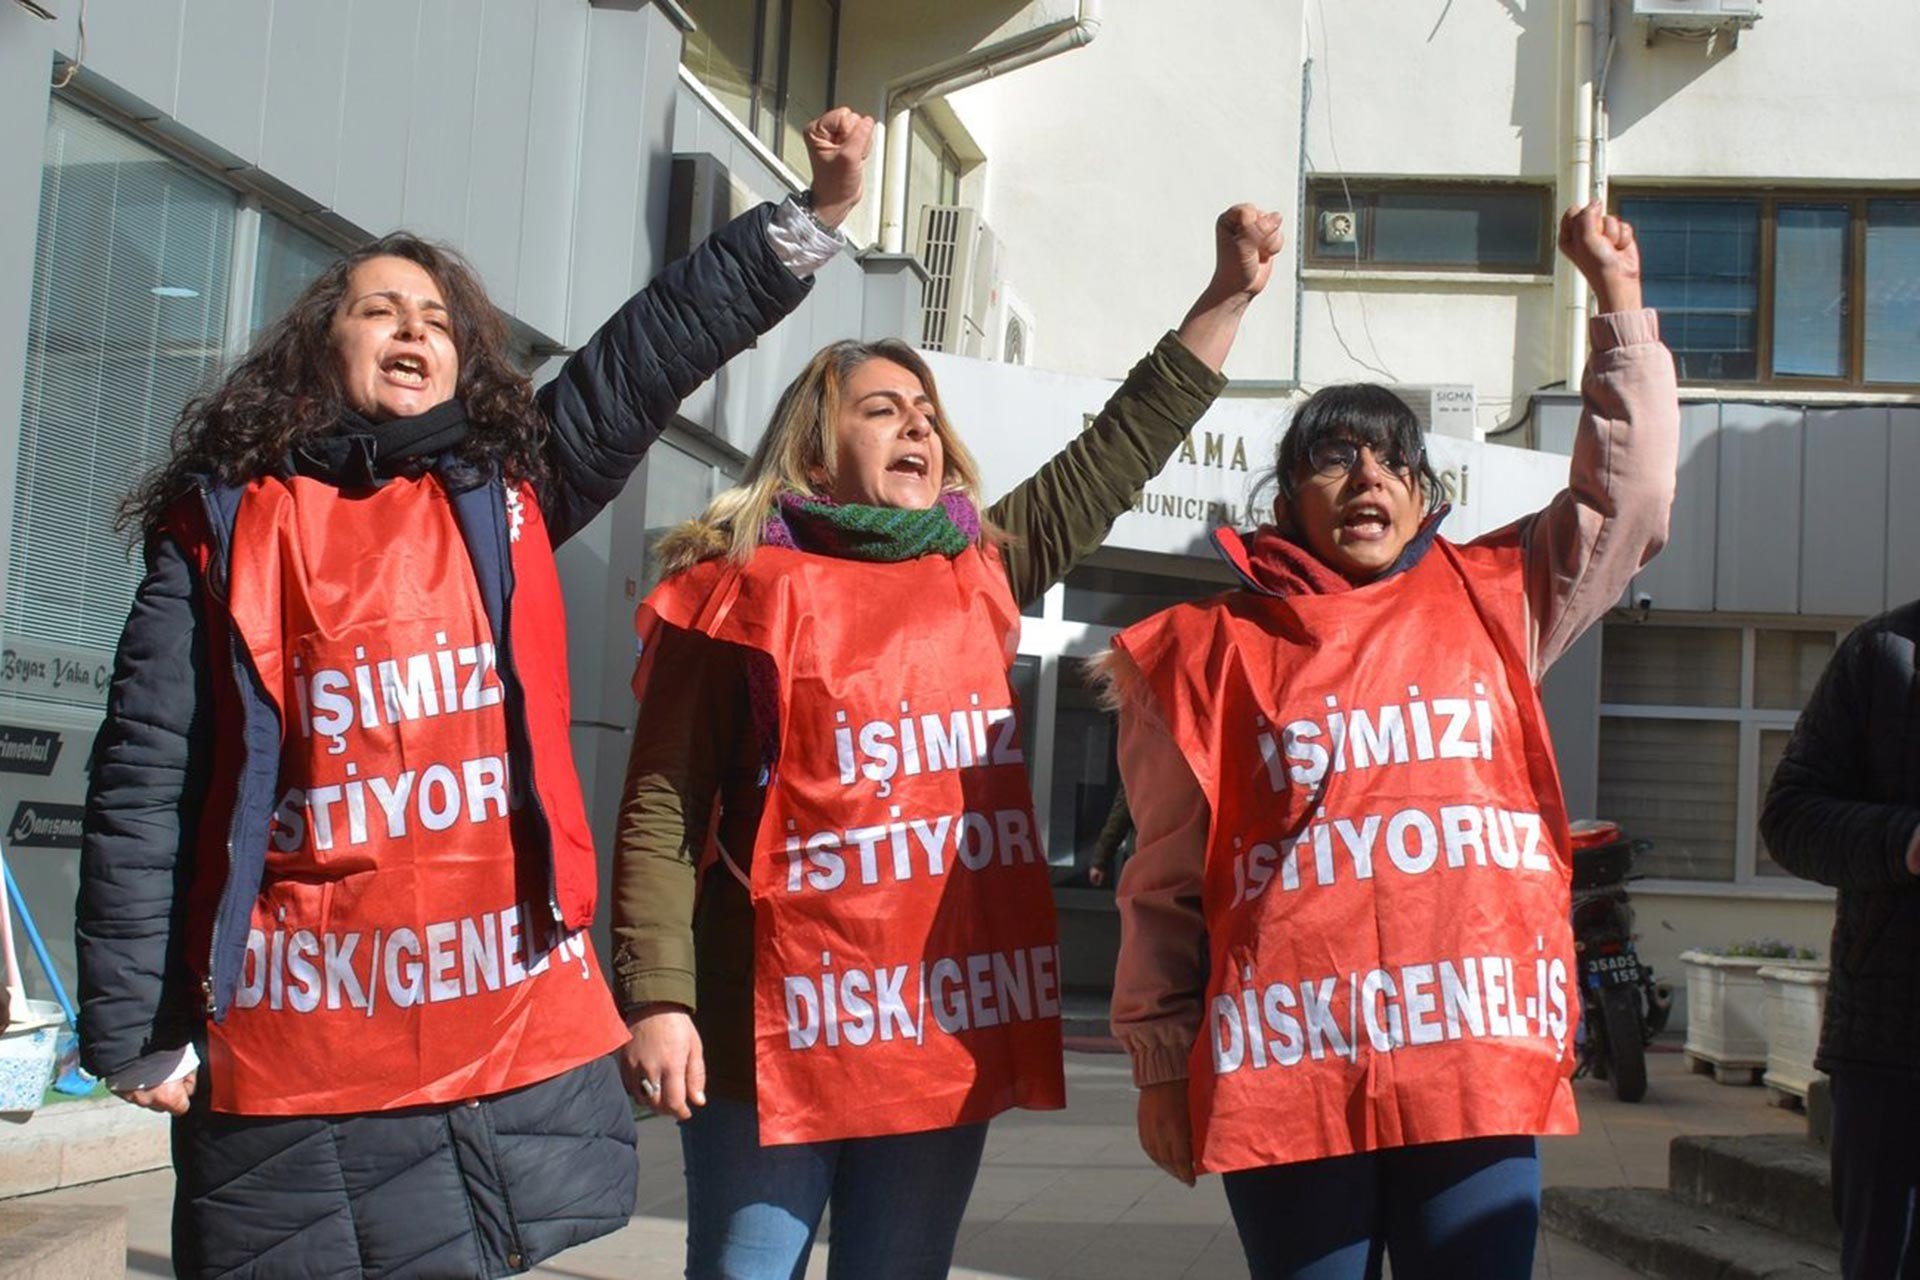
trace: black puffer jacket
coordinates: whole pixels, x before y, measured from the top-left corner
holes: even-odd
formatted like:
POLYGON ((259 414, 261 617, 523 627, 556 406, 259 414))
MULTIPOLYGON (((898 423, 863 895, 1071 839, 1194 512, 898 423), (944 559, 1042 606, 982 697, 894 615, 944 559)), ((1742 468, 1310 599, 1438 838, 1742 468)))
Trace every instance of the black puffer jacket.
MULTIPOLYGON (((532 1266, 555 1251, 623 1226, 632 1210, 635 1175, 630 1111, 610 1062, 602 1059, 525 1089, 454 1105, 349 1117, 280 1119, 220 1116, 205 1108, 203 1087, 191 1114, 175 1124, 175 1263, 187 1275, 503 1275, 532 1266)), ((205 1005, 188 978, 184 908, 195 873, 195 822, 207 790, 212 732, 210 685, 222 676, 204 635, 203 583, 174 540, 161 535, 148 547, 148 569, 122 638, 90 780, 77 925, 83 1054, 91 1071, 110 1076, 152 1053, 199 1039, 205 1005)), ((781 264, 767 241, 771 205, 744 214, 626 303, 539 394, 551 423, 549 483, 540 496, 554 544, 580 531, 619 490, 687 393, 800 304, 810 287, 781 264)))
POLYGON ((1916 672, 1916 645, 1920 640, 1920 601, 1865 622, 1842 642, 1800 718, 1770 787, 1761 819, 1761 832, 1776 861, 1796 875, 1839 889, 1831 949, 1831 976, 1817 1065, 1826 1071, 1853 1066, 1920 1076, 1920 879, 1907 870, 1906 853, 1920 826, 1920 676, 1916 672))

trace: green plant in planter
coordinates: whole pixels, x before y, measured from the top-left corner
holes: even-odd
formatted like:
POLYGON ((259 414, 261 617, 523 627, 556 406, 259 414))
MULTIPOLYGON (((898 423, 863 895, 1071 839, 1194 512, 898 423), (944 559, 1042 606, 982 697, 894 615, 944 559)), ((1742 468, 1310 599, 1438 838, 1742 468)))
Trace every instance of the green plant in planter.
POLYGON ((1819 959, 1817 952, 1811 949, 1792 945, 1778 939, 1765 938, 1744 940, 1721 946, 1696 948, 1704 954, 1740 958, 1793 960, 1798 961, 1811 961, 1819 959))

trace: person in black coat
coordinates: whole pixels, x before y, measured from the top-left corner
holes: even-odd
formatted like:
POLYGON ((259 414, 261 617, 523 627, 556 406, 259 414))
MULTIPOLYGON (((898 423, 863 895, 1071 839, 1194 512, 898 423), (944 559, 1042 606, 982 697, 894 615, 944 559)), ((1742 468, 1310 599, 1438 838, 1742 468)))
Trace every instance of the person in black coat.
POLYGON ((1920 676, 1916 676, 1916 646, 1920 644, 1920 602, 1913 602, 1864 623, 1841 642, 1802 713, 1768 790, 1759 827, 1770 853, 1789 872, 1839 890, 1831 947, 1831 974, 1816 1064, 1832 1078, 1831 1160, 1836 1214, 1842 1229, 1843 1272, 1851 1279, 1920 1275, 1920 1233, 1915 1230, 1916 1191, 1920 1191, 1920 676))
MULTIPOLYGON (((325 271, 219 386, 184 411, 175 452, 128 500, 125 517, 142 533, 147 566, 124 633, 90 775, 77 926, 83 1060, 126 1100, 174 1115, 174 1266, 185 1276, 507 1275, 627 1222, 636 1187, 631 1111, 596 1029, 625 1037, 584 940, 597 880, 566 739, 565 645, 557 605, 551 552, 614 498, 686 394, 796 307, 841 243, 833 230, 858 201, 873 122, 841 107, 809 126, 812 191, 741 215, 623 306, 537 395, 509 358, 504 327, 471 270, 454 253, 400 232, 364 246, 325 271), (380 842, 404 826, 403 799, 379 814, 348 801, 331 829, 312 775, 314 714, 298 645, 328 641, 306 618, 332 611, 380 632, 469 630, 461 739, 500 754, 465 761, 466 804, 444 808, 421 772, 413 843, 380 842), (315 921, 351 919, 354 900, 404 901, 480 864, 499 868, 483 940, 463 935, 464 991, 445 923, 430 916, 356 951, 362 934, 328 934, 327 957, 295 955, 325 924, 282 935, 288 905, 315 904, 315 921), (401 1057, 444 1058, 442 999, 510 997, 516 982, 596 1012, 577 1032, 551 1025, 532 1049, 519 1027, 537 1024, 545 997, 504 1007, 512 1021, 468 1061, 416 1069, 401 1057), (340 1011, 399 1021, 407 1051, 366 1056, 348 1032, 265 1020, 269 1010, 340 1011), (301 578, 345 543, 365 547, 366 563, 415 569, 408 577, 301 578), (368 519, 398 511, 452 550, 433 558, 368 519), (419 1087, 346 1109, 301 1100, 360 1096, 380 1076, 420 1080, 419 1087), (459 866, 435 863, 435 836, 469 818, 459 866), (287 647, 262 649, 250 629, 266 625, 287 647)), ((424 733, 443 732, 456 706, 429 666, 420 686, 376 685, 356 703, 412 786, 424 733), (429 695, 425 730, 394 710, 429 695)))

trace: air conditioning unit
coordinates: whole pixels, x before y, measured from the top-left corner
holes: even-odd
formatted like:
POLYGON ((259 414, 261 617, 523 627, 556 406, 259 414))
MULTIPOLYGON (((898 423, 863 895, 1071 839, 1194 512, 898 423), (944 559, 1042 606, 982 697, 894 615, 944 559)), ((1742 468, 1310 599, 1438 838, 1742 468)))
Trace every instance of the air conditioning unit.
POLYGON ((1033 363, 1036 324, 1032 310, 1009 288, 1003 287, 1001 291, 1001 304, 997 312, 999 323, 993 358, 1007 364, 1029 366, 1033 363))
POLYGON ((1477 402, 1476 388, 1471 384, 1423 384, 1419 385, 1392 385, 1388 387, 1412 410, 1423 432, 1472 441, 1478 439, 1477 402))
POLYGON ((975 357, 992 356, 990 323, 999 304, 999 242, 974 209, 966 206, 927 206, 923 211, 915 255, 930 276, 924 292, 921 346, 930 350, 975 357))
POLYGON ((1713 32, 1728 28, 1736 39, 1740 30, 1753 26, 1761 18, 1760 0, 1632 0, 1632 15, 1647 22, 1650 36, 1662 32, 1713 32))
POLYGON ((721 159, 709 153, 683 153, 674 155, 670 170, 667 235, 665 249, 666 262, 681 259, 718 229, 759 201, 733 177, 721 159))

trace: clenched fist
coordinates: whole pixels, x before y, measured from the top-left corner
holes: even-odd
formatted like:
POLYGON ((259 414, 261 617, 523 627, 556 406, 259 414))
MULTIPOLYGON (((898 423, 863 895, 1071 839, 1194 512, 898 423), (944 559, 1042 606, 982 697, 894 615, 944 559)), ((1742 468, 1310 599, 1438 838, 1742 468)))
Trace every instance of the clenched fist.
POLYGON ((811 164, 811 189, 814 195, 814 215, 828 227, 838 227, 863 195, 864 167, 873 143, 874 120, 843 106, 828 111, 807 125, 804 136, 811 164))
POLYGON ((1283 220, 1279 213, 1262 211, 1251 203, 1239 203, 1223 212, 1215 222, 1216 264, 1211 290, 1221 296, 1237 294, 1250 298, 1259 294, 1270 278, 1273 263, 1284 247, 1283 220))
POLYGON ((1583 207, 1570 208, 1561 217, 1558 241, 1559 249, 1592 286, 1601 314, 1641 308, 1641 261, 1633 227, 1623 219, 1605 213, 1602 203, 1596 200, 1583 207))

